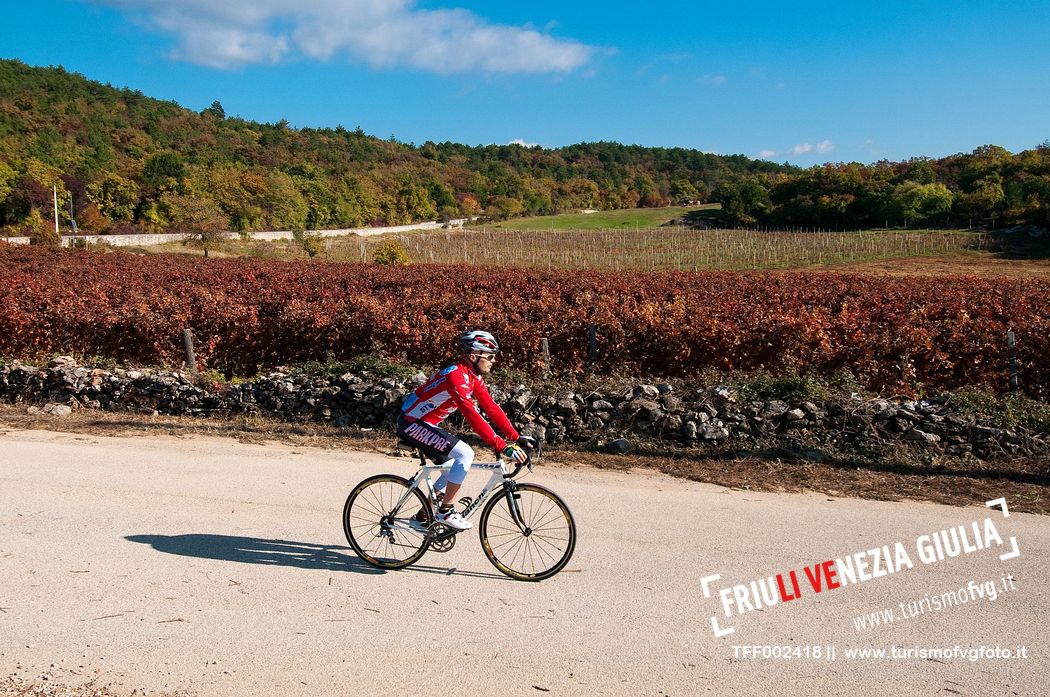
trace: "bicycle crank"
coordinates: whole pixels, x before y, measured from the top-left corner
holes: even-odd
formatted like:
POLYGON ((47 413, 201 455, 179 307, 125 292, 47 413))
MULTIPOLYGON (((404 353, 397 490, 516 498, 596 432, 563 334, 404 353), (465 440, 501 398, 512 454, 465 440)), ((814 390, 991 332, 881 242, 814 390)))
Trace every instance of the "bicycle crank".
POLYGON ((427 538, 430 542, 430 549, 440 553, 444 553, 449 551, 455 546, 457 531, 448 526, 441 523, 433 523, 430 527, 427 533, 427 538))

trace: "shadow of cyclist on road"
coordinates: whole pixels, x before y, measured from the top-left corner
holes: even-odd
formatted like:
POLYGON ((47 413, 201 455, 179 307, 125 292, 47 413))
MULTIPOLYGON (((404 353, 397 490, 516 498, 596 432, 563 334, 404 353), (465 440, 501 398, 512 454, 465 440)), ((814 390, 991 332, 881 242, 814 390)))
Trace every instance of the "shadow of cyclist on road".
POLYGON ((133 542, 148 544, 157 550, 165 553, 253 564, 287 566, 308 569, 335 571, 349 571, 372 574, 383 572, 360 561, 356 556, 344 554, 340 550, 348 548, 293 541, 210 534, 186 534, 173 536, 157 535, 134 535, 124 538, 133 542))
MULTIPOLYGON (((342 550, 351 551, 348 547, 325 545, 293 541, 198 533, 178 535, 133 535, 124 537, 129 541, 149 545, 154 549, 164 553, 242 563, 371 574, 384 574, 389 572, 368 565, 352 554, 344 554, 342 550)), ((498 574, 481 573, 451 568, 443 568, 419 565, 407 571, 509 580, 498 574)))

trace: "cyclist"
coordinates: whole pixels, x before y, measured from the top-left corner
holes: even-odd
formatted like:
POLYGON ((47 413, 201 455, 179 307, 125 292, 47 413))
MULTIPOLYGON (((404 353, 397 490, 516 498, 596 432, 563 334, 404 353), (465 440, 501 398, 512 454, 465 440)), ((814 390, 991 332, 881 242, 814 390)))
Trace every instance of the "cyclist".
MULTIPOLYGON (((435 373, 403 401, 397 424, 398 436, 421 450, 437 462, 453 461, 451 470, 442 474, 434 485, 435 494, 441 502, 434 520, 460 531, 471 528, 472 524, 453 508, 456 496, 474 459, 474 450, 469 445, 439 426, 453 411, 460 410, 476 434, 498 453, 523 464, 528 457, 518 442, 521 438, 503 411, 491 397, 482 377, 490 373, 500 348, 493 335, 485 331, 468 331, 459 338, 460 357, 455 363, 435 373), (478 401, 486 416, 495 423, 506 439, 500 437, 479 413, 473 399, 478 401)), ((412 522, 414 528, 422 530, 426 524, 426 512, 421 510, 412 522)))

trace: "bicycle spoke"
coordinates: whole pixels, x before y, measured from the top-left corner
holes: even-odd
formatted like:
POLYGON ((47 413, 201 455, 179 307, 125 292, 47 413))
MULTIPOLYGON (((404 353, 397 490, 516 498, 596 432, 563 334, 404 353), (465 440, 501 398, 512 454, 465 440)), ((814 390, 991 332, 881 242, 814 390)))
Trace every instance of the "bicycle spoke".
POLYGON ((502 515, 502 507, 498 507, 493 510, 493 516, 498 518, 502 522, 506 523, 506 528, 517 530, 518 526, 509 515, 509 509, 506 516, 502 515))
POLYGON ((362 513, 372 516, 373 515, 378 518, 383 516, 386 512, 374 502, 362 500, 359 507, 362 513))
MULTIPOLYGON (((536 544, 536 550, 539 555, 545 557, 548 561, 545 563, 551 564, 557 561, 558 557, 551 553, 543 549, 542 545, 536 544)), ((565 550, 558 548, 559 554, 565 550)))
POLYGON ((362 501, 362 504, 370 504, 369 511, 376 513, 381 516, 386 514, 388 509, 384 505, 382 499, 383 490, 381 485, 378 487, 372 487, 366 490, 371 499, 370 501, 362 501))
POLYGON ((530 539, 527 546, 528 548, 528 554, 532 569, 535 570, 537 567, 533 554, 535 545, 530 539))
POLYGON ((524 567, 526 562, 529 543, 527 538, 523 538, 523 542, 514 557, 515 563, 517 566, 519 555, 521 562, 521 566, 524 567))
MULTIPOLYGON (((412 563, 424 553, 429 546, 425 536, 410 528, 410 517, 391 518, 392 510, 409 489, 408 481, 393 475, 380 475, 361 483, 350 496, 344 509, 344 529, 352 546, 365 561, 382 568, 400 568, 412 563)), ((413 515, 423 508, 424 502, 417 488, 407 495, 402 513, 412 511, 413 515)))
POLYGON ((558 521, 559 519, 563 520, 564 518, 560 509, 552 503, 551 507, 536 524, 529 525, 533 529, 543 529, 544 525, 558 521))
MULTIPOLYGON (((534 534, 530 537, 536 545, 538 549, 542 549, 545 547, 554 550, 564 550, 565 546, 564 544, 561 545, 555 544, 549 539, 534 534)), ((567 538, 566 540, 562 540, 562 542, 567 542, 567 538)))
POLYGON ((508 546, 525 539, 523 535, 518 534, 511 537, 511 539, 501 541, 499 544, 492 546, 493 551, 504 549, 508 546))

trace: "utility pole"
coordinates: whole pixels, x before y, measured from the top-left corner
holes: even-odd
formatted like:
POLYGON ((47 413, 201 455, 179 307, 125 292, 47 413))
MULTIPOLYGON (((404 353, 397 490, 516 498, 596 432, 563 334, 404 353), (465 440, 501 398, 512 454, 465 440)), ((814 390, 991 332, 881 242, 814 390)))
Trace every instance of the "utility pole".
POLYGON ((58 209, 57 204, 57 185, 53 185, 54 216, 55 232, 59 235, 58 209))

